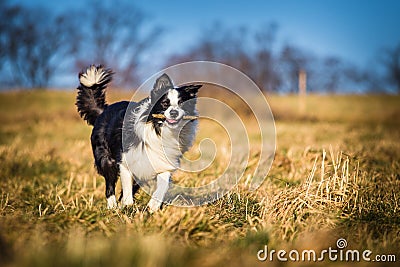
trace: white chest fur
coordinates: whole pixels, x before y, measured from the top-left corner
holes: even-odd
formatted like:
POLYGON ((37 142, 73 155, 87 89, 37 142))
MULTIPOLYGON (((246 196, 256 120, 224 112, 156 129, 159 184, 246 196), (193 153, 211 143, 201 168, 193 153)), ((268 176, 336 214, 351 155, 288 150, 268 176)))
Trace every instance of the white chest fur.
POLYGON ((157 135, 153 127, 150 123, 138 123, 136 130, 140 132, 139 134, 142 140, 139 145, 131 148, 125 153, 123 153, 122 162, 131 172, 137 179, 145 181, 154 178, 157 174, 165 172, 173 172, 179 165, 179 160, 182 155, 179 142, 179 131, 177 130, 166 127, 161 127, 161 135, 157 135))

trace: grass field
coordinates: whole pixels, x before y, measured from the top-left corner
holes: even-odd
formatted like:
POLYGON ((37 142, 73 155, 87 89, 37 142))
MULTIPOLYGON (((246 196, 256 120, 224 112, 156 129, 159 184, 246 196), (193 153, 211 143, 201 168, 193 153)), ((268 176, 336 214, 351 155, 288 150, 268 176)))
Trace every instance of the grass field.
MULTIPOLYGON (((79 118, 74 105, 75 92, 37 91, 0 93, 0 266, 265 266, 281 266, 278 260, 261 262, 257 258, 257 252, 267 245, 269 249, 289 251, 293 249, 320 251, 329 247, 336 248, 336 239, 345 238, 348 245, 346 249, 372 250, 371 260, 376 255, 394 255, 400 260, 400 96, 308 96, 303 105, 296 96, 269 96, 268 100, 276 120, 277 148, 273 165, 263 184, 257 191, 251 192, 243 180, 228 194, 214 203, 194 208, 165 207, 162 211, 151 215, 144 211, 149 196, 140 191, 133 207, 107 211, 104 195, 105 182, 94 170, 89 138, 91 129, 79 118)), ((177 172, 175 179, 183 183, 203 183, 212 179, 224 170, 224 153, 216 156, 215 166, 203 173, 187 175, 177 172)), ((111 92, 108 97, 110 102, 131 97, 127 92, 111 92)), ((211 135, 207 122, 200 122, 199 138, 211 135)), ((216 143, 224 145, 226 135, 215 130, 212 135, 216 143)), ((324 264, 341 266, 351 264, 343 261, 328 262, 326 257, 324 264)), ((253 167, 250 163, 244 177, 251 175, 253 167)), ((251 149, 249 163, 259 151, 251 149)), ((249 125, 250 136, 253 128, 249 125)), ((241 117, 246 119, 246 111, 241 117)))

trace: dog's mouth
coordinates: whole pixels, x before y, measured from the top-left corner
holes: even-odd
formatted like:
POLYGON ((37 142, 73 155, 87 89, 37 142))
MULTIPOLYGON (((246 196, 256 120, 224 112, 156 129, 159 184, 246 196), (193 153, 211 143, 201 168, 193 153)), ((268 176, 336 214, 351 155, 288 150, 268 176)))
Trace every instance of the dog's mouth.
POLYGON ((173 126, 179 123, 184 117, 185 116, 180 116, 172 118, 163 114, 152 114, 152 117, 160 120, 158 121, 161 122, 161 123, 165 121, 167 124, 168 125, 173 126))
POLYGON ((178 119, 166 118, 166 122, 171 125, 174 125, 179 123, 180 119, 178 119))

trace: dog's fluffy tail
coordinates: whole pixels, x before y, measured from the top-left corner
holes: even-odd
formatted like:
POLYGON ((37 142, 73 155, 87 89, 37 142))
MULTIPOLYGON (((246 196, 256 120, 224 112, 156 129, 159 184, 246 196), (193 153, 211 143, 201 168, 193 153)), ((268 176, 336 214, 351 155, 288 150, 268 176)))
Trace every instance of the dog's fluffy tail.
POLYGON ((92 65, 85 70, 79 73, 79 78, 80 84, 78 87, 78 92, 76 104, 79 113, 82 118, 87 121, 88 124, 93 125, 98 117, 103 111, 107 106, 105 99, 105 89, 110 81, 111 83, 113 73, 111 69, 106 69, 100 65, 96 66, 92 65))

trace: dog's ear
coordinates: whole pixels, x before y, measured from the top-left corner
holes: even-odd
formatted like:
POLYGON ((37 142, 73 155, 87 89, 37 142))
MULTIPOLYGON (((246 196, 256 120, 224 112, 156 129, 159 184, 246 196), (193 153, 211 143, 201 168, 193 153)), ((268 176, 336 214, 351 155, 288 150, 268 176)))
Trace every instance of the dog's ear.
POLYGON ((204 85, 199 85, 191 84, 193 85, 189 85, 181 87, 181 91, 182 90, 190 94, 191 97, 195 97, 197 95, 199 88, 200 88, 204 85))
POLYGON ((169 89, 170 89, 174 88, 173 84, 170 78, 167 74, 163 73, 159 78, 158 77, 155 83, 151 92, 151 97, 152 101, 157 101, 159 97, 160 97, 169 89))

